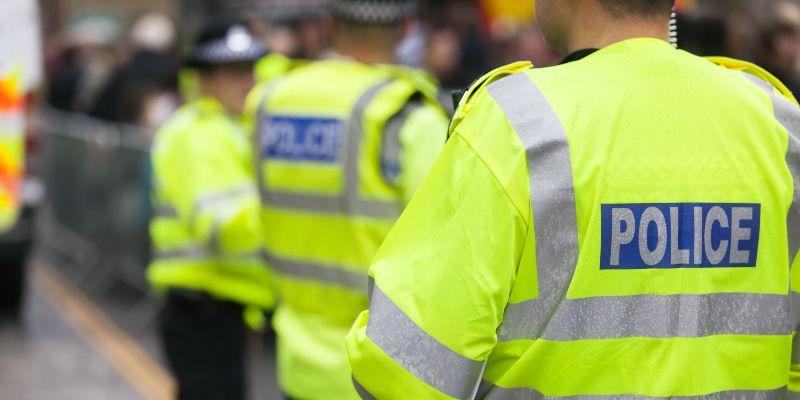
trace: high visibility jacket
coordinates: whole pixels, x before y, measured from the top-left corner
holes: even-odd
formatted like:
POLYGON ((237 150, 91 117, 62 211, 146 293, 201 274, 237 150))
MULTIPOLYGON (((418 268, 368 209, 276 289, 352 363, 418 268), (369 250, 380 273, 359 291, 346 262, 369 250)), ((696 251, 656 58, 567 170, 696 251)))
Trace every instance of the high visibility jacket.
MULTIPOLYGON (((180 108, 156 135, 152 153, 154 176, 154 214, 150 228, 155 254, 148 271, 150 282, 160 291, 175 288, 203 291, 218 299, 237 302, 252 308, 271 308, 274 304, 271 275, 263 260, 261 252, 260 204, 253 166, 253 153, 250 136, 235 117, 229 115, 217 101, 206 97, 194 101, 180 108)), ((254 325, 259 321, 247 321, 254 325)))
POLYGON ((270 82, 301 66, 305 65, 309 62, 302 60, 292 59, 277 53, 272 53, 257 61, 254 67, 254 74, 258 83, 270 82))
MULTIPOLYGON (((377 255, 369 273, 374 283, 369 311, 361 314, 347 340, 354 379, 364 398, 403 399, 780 399, 788 389, 793 332, 797 326, 797 293, 790 292, 790 272, 800 245, 800 109, 782 85, 755 66, 717 58, 724 68, 653 39, 633 39, 614 44, 578 61, 552 68, 531 69, 525 64, 510 65, 487 76, 466 97, 455 117, 447 147, 377 255)), ((791 280, 795 290, 800 289, 798 276, 791 280)))
POLYGON ((293 71, 259 94, 260 104, 257 120, 257 138, 260 158, 258 172, 262 190, 264 241, 268 263, 275 273, 280 300, 274 316, 274 324, 278 337, 278 373, 280 386, 289 396, 305 399, 356 399, 347 363, 344 339, 359 312, 367 306, 367 271, 371 259, 415 190, 444 146, 448 122, 446 114, 436 103, 429 90, 434 85, 420 84, 415 75, 395 67, 365 65, 352 61, 336 59, 317 62, 293 71))
POLYGON ((24 100, 21 86, 19 73, 14 72, 4 76, 0 75, 0 232, 8 231, 16 222, 20 211, 20 187, 24 174, 24 160, 25 114, 24 100))

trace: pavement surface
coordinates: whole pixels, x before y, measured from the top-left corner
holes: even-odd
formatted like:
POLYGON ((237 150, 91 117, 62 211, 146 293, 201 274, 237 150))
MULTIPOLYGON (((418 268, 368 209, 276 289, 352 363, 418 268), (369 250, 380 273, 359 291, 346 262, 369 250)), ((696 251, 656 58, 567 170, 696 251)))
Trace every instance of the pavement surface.
MULTIPOLYGON (((155 317, 158 311, 158 302, 139 298, 135 300, 123 290, 111 289, 99 296, 80 289, 80 284, 70 277, 69 269, 56 266, 38 256, 30 265, 27 293, 24 305, 19 316, 0 314, 0 400, 168 400, 174 398, 175 384, 163 360, 155 331, 155 317)), ((250 343, 250 400, 276 400, 281 398, 275 387, 274 348, 260 336, 252 336, 250 343)))

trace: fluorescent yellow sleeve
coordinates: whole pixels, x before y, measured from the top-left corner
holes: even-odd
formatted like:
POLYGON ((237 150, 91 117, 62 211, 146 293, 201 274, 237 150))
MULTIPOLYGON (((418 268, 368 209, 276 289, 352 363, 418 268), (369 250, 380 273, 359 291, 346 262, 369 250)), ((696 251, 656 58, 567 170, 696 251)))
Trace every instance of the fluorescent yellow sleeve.
MULTIPOLYGON (((463 136, 457 132, 450 140, 441 156, 378 253, 370 271, 376 285, 402 312, 440 347, 448 349, 467 361, 474 360, 478 365, 489 356, 496 343, 496 329, 501 320, 515 276, 527 233, 526 221, 511 201, 506 190, 490 167, 463 136)), ((368 391, 378 398, 450 398, 435 389, 435 383, 427 382, 419 377, 412 380, 414 367, 429 369, 426 365, 408 366, 395 359, 371 339, 365 325, 366 313, 362 315, 348 337, 348 351, 355 378, 368 391)), ((412 352, 417 344, 410 341, 404 342, 403 332, 396 332, 395 340, 412 352)), ((382 329, 378 325, 369 329, 382 329)))
POLYGON ((448 119, 440 108, 429 106, 425 106, 412 113, 400 133, 400 140, 403 147, 401 162, 403 166, 401 175, 399 179, 399 185, 404 204, 408 204, 421 183, 428 173, 445 145, 448 126, 448 119))

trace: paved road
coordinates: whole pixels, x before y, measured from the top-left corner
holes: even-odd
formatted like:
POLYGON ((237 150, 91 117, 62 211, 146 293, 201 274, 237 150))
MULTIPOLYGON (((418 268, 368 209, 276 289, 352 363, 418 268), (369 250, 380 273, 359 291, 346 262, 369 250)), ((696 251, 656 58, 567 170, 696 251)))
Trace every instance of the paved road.
POLYGON ((123 400, 143 398, 120 376, 106 358, 84 340, 56 308, 36 278, 30 285, 25 306, 19 322, 7 316, 0 318, 0 399, 17 400, 123 400))
MULTIPOLYGON (((152 400, 170 400, 173 396, 174 384, 161 358, 152 320, 142 322, 141 315, 129 312, 130 305, 113 296, 103 300, 94 299, 76 288, 64 273, 39 259, 31 267, 26 303, 19 319, 0 315, 0 400, 152 400)), ((251 400, 280 399, 275 387, 273 355, 268 345, 260 349, 258 338, 254 338, 251 355, 251 400)))

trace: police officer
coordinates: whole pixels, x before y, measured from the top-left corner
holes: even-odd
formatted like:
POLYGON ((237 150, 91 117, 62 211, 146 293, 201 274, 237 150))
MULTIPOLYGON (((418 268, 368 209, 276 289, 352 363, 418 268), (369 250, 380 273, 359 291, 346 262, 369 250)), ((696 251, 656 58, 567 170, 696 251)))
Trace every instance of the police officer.
POLYGON ((259 198, 254 176, 250 136, 239 121, 247 94, 254 84, 253 63, 264 55, 264 50, 243 25, 236 23, 212 23, 203 29, 188 58, 189 66, 199 71, 199 85, 202 96, 179 109, 156 135, 152 156, 155 186, 154 203, 156 214, 151 222, 151 234, 156 253, 147 273, 154 288, 166 295, 166 305, 162 315, 161 332, 169 363, 178 381, 180 399, 245 399, 245 342, 248 327, 257 328, 264 323, 261 310, 274 306, 270 275, 260 256, 259 198))
POLYGON ((706 60, 673 48, 666 40, 672 0, 538 0, 537 14, 549 44, 568 56, 563 65, 538 70, 523 62, 498 69, 481 79, 462 100, 441 158, 376 256, 370 272, 373 283, 369 312, 362 313, 348 337, 348 352, 355 380, 363 398, 394 399, 775 399, 798 395, 796 368, 789 374, 798 284, 797 268, 790 274, 800 243, 800 114, 795 100, 782 84, 756 66, 728 59, 706 60))
POLYGON ((280 301, 273 320, 277 336, 278 380, 284 392, 293 398, 334 400, 358 398, 350 378, 344 339, 359 312, 367 306, 368 268, 370 260, 443 147, 448 123, 446 114, 435 101, 436 88, 421 73, 392 65, 396 45, 403 39, 405 28, 413 10, 411 2, 402 0, 336 0, 333 7, 335 17, 333 57, 294 70, 260 94, 257 133, 260 181, 262 190, 265 250, 269 265, 275 271, 280 301))

